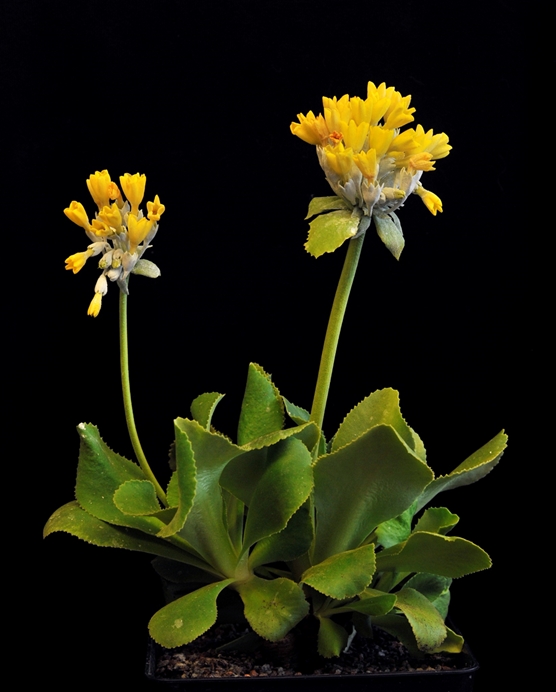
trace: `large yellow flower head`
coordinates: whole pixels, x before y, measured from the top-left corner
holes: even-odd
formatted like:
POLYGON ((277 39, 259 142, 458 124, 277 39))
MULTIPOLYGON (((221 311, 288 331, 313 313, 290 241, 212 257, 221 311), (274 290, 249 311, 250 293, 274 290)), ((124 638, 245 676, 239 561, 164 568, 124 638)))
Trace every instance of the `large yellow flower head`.
POLYGON ((146 181, 146 176, 138 173, 133 176, 127 173, 119 179, 128 199, 125 201, 118 187, 111 179, 107 169, 91 175, 86 182, 92 197, 99 208, 91 222, 82 204, 74 201, 64 211, 67 217, 82 228, 91 242, 86 251, 73 254, 66 259, 66 269, 71 270, 74 274, 80 271, 90 257, 100 255, 99 266, 102 272, 95 286, 95 293, 87 314, 97 317, 101 307, 102 297, 106 294, 109 280, 117 283, 121 291, 128 294, 128 277, 131 272, 140 274, 154 278, 160 274, 158 268, 151 262, 141 259, 157 232, 159 219, 165 209, 156 195, 154 202, 147 202, 148 215, 145 217, 139 207, 143 199, 146 181))
POLYGON ((426 131, 420 125, 400 131, 414 120, 415 108, 410 107, 411 96, 403 96, 392 87, 386 87, 385 82, 377 86, 369 81, 366 98, 343 96, 339 99, 323 97, 323 112, 315 116, 313 112, 298 115, 299 122, 292 122, 290 128, 292 133, 308 143, 316 146, 319 162, 333 191, 346 204, 368 219, 362 226, 367 229, 371 217, 378 219, 377 228, 385 217, 399 223, 392 213, 404 204, 410 193, 417 193, 434 216, 443 207, 437 196, 423 188, 420 179, 424 172, 434 170, 434 162, 447 156, 451 148, 444 133, 434 134, 432 130, 426 131))

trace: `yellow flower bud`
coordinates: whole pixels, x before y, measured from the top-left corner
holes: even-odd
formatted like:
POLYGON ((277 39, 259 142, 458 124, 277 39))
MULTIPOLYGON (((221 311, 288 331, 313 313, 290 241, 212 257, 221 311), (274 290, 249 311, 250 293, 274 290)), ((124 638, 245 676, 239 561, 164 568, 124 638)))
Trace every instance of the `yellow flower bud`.
POLYGON ((97 317, 100 311, 102 302, 102 294, 96 292, 89 306, 87 314, 94 317, 97 317))
POLYGON ((442 202, 438 196, 419 185, 415 190, 415 193, 420 197, 427 208, 435 216, 438 211, 442 213, 442 202))
POLYGON ((86 262, 88 258, 94 254, 90 249, 85 252, 76 253, 72 255, 65 260, 66 265, 65 268, 67 270, 72 270, 74 274, 78 273, 82 269, 86 262))
POLYGON ((64 210, 65 215, 72 221, 76 224, 82 227, 87 231, 91 231, 91 228, 87 214, 82 204, 76 201, 72 201, 69 207, 64 210))
POLYGON ((139 219, 134 214, 130 213, 128 216, 128 234, 130 247, 128 251, 132 254, 136 252, 138 246, 146 237, 154 224, 155 222, 144 217, 139 219))
POLYGON ((111 185, 111 181, 110 176, 107 170, 100 171, 102 172, 97 171, 89 177, 86 182, 90 193, 100 211, 105 206, 109 205, 110 197, 109 189, 111 185))
POLYGON ((126 172, 120 179, 121 185, 124 193, 131 206, 131 213, 137 215, 141 203, 144 195, 146 182, 146 175, 137 173, 132 175, 126 172))
POLYGON ((105 224, 109 227, 115 229, 119 233, 121 229, 122 221, 122 217, 119 209, 117 204, 113 203, 112 205, 103 207, 102 211, 99 213, 98 218, 105 224))
POLYGON ((159 196, 156 194, 154 202, 147 202, 148 218, 153 221, 159 221, 160 217, 165 210, 165 206, 160 203, 159 196))

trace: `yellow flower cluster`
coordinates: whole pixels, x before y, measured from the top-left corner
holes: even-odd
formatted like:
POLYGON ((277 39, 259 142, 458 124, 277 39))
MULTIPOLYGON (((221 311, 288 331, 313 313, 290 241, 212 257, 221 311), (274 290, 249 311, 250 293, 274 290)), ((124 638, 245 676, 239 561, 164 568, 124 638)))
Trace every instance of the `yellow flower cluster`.
POLYGON ((126 201, 117 185, 111 179, 107 170, 93 173, 86 182, 90 193, 98 208, 94 219, 90 220, 82 204, 74 201, 63 211, 69 219, 84 229, 91 243, 85 251, 76 253, 66 258, 66 269, 76 273, 82 269, 88 259, 93 256, 102 255, 99 262, 102 272, 95 287, 95 294, 89 307, 88 314, 95 317, 99 314, 103 296, 107 293, 108 280, 116 281, 121 291, 127 293, 127 280, 130 272, 137 268, 137 264, 158 230, 158 222, 165 209, 156 195, 153 202, 147 202, 147 217, 139 208, 145 195, 146 175, 137 173, 132 175, 127 173, 120 177, 120 182, 126 201))
POLYGON ((383 83, 378 86, 369 81, 366 99, 344 95, 340 99, 323 97, 323 113, 315 116, 313 112, 298 115, 299 123, 291 123, 291 132, 309 144, 316 145, 320 163, 334 192, 354 207, 359 207, 365 215, 371 216, 375 211, 386 215, 401 206, 412 191, 419 195, 431 213, 443 210, 439 197, 421 187, 420 178, 423 172, 434 170, 433 162, 447 156, 451 148, 444 133, 434 134, 432 130, 426 131, 421 125, 399 132, 401 128, 414 120, 415 108, 410 108, 410 96, 402 97, 399 92, 383 83))

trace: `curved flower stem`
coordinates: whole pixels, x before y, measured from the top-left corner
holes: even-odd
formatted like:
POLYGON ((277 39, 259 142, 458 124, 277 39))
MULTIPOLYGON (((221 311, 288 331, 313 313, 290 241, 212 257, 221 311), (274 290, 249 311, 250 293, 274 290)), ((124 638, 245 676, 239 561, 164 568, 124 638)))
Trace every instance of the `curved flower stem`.
POLYGON ((145 475, 151 482, 154 486, 158 497, 166 508, 168 505, 165 493, 153 473, 148 463, 140 443, 135 423, 131 398, 129 371, 128 344, 127 315, 127 295, 120 290, 119 314, 120 362, 123 399, 126 421, 131 442, 133 448, 140 467, 145 475))
POLYGON ((360 236, 349 241, 348 248, 339 282, 337 288, 329 320, 322 353, 311 413, 310 420, 314 421, 321 430, 323 421, 339 337, 347 304, 358 263, 365 234, 364 232, 360 236))

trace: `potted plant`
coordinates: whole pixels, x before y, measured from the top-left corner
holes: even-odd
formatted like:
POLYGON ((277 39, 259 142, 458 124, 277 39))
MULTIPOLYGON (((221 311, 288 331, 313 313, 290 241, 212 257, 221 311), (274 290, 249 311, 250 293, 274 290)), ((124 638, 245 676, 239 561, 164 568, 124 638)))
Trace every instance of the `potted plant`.
POLYGON ((334 195, 312 199, 308 209, 309 233, 305 248, 314 258, 348 246, 323 346, 311 410, 286 399, 261 365, 250 363, 235 441, 218 432, 218 405, 224 395, 213 391, 193 398, 190 417, 175 419, 168 478, 156 478, 141 447, 133 413, 128 364, 127 305, 131 274, 157 278, 160 270, 143 256, 156 236, 164 209, 157 195, 142 212, 146 175, 122 175, 119 187, 105 170, 91 175, 86 184, 99 210, 91 221, 82 204, 73 201, 64 213, 84 230, 91 244, 66 260, 66 268, 77 274, 91 257, 99 257, 100 272, 88 313, 96 318, 111 281, 119 287, 121 376, 126 422, 137 461, 128 460, 110 449, 94 425, 79 424, 80 449, 75 500, 58 509, 46 523, 45 536, 62 530, 97 545, 125 548, 155 555, 154 566, 164 580, 169 602, 152 617, 148 629, 155 643, 170 649, 195 641, 217 622, 221 603, 227 617, 248 623, 249 631, 234 642, 235 647, 251 646, 254 640, 277 642, 305 625, 314 634, 319 655, 330 660, 348 649, 356 632, 368 638, 376 627, 399 639, 412 655, 461 652, 464 638, 446 624, 451 580, 490 567, 490 558, 478 545, 450 534, 460 518, 436 504, 436 496, 445 490, 474 483, 492 470, 506 446, 506 436, 501 432, 448 474, 437 477, 427 460, 424 443, 401 415, 398 393, 392 389, 376 390, 350 410, 331 437, 322 430, 339 334, 366 233, 372 222, 387 249, 398 260, 405 244, 397 212, 414 192, 434 216, 443 209, 440 199, 422 186, 421 177, 450 152, 447 135, 408 126, 414 119, 410 99, 390 87, 369 82, 366 97, 323 98, 323 114, 300 114, 290 131, 314 147, 334 195))

